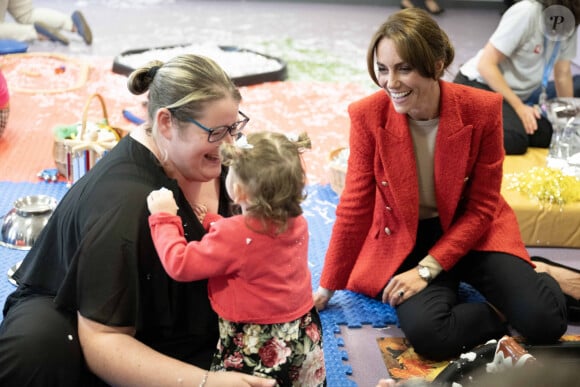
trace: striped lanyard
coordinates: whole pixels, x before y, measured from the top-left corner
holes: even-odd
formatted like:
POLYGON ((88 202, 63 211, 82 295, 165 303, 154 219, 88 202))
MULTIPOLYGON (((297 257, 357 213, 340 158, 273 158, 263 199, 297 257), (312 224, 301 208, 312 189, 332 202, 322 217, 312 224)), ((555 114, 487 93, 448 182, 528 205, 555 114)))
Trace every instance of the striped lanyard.
MULTIPOLYGON (((554 66, 556 58, 558 54, 560 47, 560 40, 557 40, 554 45, 551 56, 548 60, 545 54, 544 59, 545 64, 544 69, 541 86, 542 89, 539 98, 539 105, 543 111, 546 111, 547 95, 547 87, 549 78, 554 66)), ((544 53, 546 54, 548 51, 548 40, 544 35, 544 53)))

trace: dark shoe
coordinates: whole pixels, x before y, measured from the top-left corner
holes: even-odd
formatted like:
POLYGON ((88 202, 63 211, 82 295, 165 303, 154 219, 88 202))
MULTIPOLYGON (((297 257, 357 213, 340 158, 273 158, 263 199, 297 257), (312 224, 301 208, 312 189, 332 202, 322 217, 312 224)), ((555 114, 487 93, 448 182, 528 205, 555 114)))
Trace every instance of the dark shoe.
POLYGON ((425 7, 428 12, 433 15, 438 15, 444 12, 444 9, 434 0, 425 0, 425 7))
POLYGON ((80 11, 74 11, 71 17, 77 33, 83 38, 84 42, 88 45, 92 45, 92 32, 86 20, 83 15, 80 11))
MULTIPOLYGON (((568 294, 564 294, 566 299, 566 304, 568 312, 568 320, 571 322, 580 322, 580 300, 574 298, 568 294)), ((531 257, 532 262, 541 262, 546 264, 550 266, 553 266, 565 269, 571 271, 580 275, 580 270, 555 262, 543 257, 535 256, 531 257)))
POLYGON ((59 30, 51 27, 42 22, 35 22, 34 27, 37 33, 49 39, 51 41, 55 41, 67 45, 69 44, 69 40, 65 36, 61 34, 59 30))
POLYGON ((411 0, 402 0, 400 3, 400 8, 402 9, 406 9, 415 8, 415 7, 411 0))

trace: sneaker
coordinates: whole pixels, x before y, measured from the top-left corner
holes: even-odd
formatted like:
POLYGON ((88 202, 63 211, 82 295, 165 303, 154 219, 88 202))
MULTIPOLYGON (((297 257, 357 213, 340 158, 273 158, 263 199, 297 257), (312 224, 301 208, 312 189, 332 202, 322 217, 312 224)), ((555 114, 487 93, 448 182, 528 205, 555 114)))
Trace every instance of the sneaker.
POLYGON ((42 22, 35 22, 34 27, 37 33, 45 37, 51 41, 59 42, 65 45, 69 45, 69 40, 65 36, 61 34, 59 30, 51 27, 42 22))
POLYGON ((92 32, 86 20, 83 15, 80 11, 74 11, 71 17, 74 25, 78 34, 83 38, 84 42, 88 45, 92 45, 92 32))

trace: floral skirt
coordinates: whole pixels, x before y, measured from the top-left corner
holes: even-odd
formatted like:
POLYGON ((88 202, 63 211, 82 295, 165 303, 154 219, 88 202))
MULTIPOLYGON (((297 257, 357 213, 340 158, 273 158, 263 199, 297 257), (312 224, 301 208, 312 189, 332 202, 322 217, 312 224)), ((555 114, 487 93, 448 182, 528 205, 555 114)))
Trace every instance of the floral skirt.
POLYGON ((224 370, 241 372, 269 378, 275 378, 280 386, 300 386, 307 387, 326 386, 326 375, 323 348, 322 328, 320 318, 315 308, 298 319, 287 323, 267 324, 236 323, 219 318, 220 339, 212 362, 211 371, 217 371, 224 370))

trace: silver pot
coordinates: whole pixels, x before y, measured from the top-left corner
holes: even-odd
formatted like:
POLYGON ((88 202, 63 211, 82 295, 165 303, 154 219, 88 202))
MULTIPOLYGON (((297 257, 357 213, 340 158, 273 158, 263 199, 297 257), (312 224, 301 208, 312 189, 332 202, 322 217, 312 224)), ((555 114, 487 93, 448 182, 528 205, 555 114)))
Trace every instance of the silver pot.
POLYGON ((53 197, 45 195, 33 195, 20 198, 13 203, 13 207, 3 218, 1 230, 1 238, 0 245, 21 250, 29 250, 48 221, 57 205, 57 200, 53 197))

